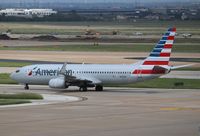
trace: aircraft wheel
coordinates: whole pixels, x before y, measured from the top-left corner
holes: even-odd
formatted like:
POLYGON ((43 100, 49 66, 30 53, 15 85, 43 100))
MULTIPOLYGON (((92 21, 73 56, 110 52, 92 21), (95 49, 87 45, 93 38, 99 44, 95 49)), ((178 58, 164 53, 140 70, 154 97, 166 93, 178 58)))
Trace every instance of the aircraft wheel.
POLYGON ((80 87, 79 90, 81 91, 85 91, 83 92, 87 91, 87 87, 80 87))
POLYGON ((95 88, 96 91, 103 91, 103 86, 99 85, 98 84, 95 88))
POLYGON ((27 90, 29 90, 29 85, 27 84, 26 83, 24 89, 27 90))

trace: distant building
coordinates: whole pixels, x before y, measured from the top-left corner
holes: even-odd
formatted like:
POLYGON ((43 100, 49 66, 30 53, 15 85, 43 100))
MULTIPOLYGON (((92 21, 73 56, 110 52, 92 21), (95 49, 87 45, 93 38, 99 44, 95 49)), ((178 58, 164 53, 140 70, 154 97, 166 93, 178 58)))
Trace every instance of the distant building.
POLYGON ((31 18, 34 17, 41 17, 48 16, 53 14, 57 14, 57 11, 55 11, 52 9, 2 9, 4 10, 0 10, 0 15, 10 16, 21 17, 31 18))
POLYGON ((57 11, 55 11, 52 9, 29 9, 29 13, 33 16, 41 17, 53 15, 51 14, 57 14, 57 11))
POLYGON ((116 18, 118 20, 126 20, 128 18, 125 16, 121 15, 117 15, 116 18))
POLYGON ((159 20, 160 19, 159 15, 146 15, 148 16, 144 17, 145 19, 152 20, 159 20))
POLYGON ((152 8, 151 11, 153 14, 162 14, 166 15, 167 13, 167 8, 152 8))
POLYGON ((184 13, 182 13, 181 18, 181 20, 187 20, 188 18, 188 16, 184 13))

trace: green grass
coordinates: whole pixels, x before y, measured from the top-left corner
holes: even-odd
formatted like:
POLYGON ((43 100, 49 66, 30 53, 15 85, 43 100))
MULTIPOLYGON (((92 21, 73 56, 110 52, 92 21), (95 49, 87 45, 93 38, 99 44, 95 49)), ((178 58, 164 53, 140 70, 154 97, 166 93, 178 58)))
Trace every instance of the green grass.
MULTIPOLYGON (((93 44, 83 45, 66 45, 48 46, 41 46, 33 47, 35 46, 23 47, 0 47, 0 50, 24 50, 43 51, 89 51, 87 52, 91 51, 116 52, 150 52, 153 48, 155 45, 155 43, 134 43, 132 44, 122 44, 124 45, 118 44, 106 44, 97 46, 93 46, 93 44)), ((173 52, 184 52, 199 53, 200 49, 200 44, 198 43, 176 43, 173 48, 173 52)))
POLYGON ((175 79, 161 78, 157 78, 159 79, 155 79, 142 82, 135 83, 127 85, 107 85, 109 86, 120 87, 124 87, 141 88, 158 88, 175 89, 200 89, 200 80, 198 79, 175 79), (176 85, 178 86, 174 85, 177 83, 181 83, 182 84, 183 82, 183 85, 176 85))
POLYGON ((22 67, 27 65, 31 65, 33 63, 23 62, 0 62, 0 67, 22 67))
POLYGON ((38 100, 39 99, 43 99, 43 98, 40 94, 32 93, 19 93, 15 94, 0 94, 0 99, 33 99, 38 100))
POLYGON ((17 82, 11 79, 10 79, 9 75, 11 74, 5 73, 1 73, 0 76, 0 84, 17 84, 17 82))
POLYGON ((29 100, 24 100, 10 99, 0 99, 0 105, 7 105, 18 104, 31 103, 31 101, 29 100))
POLYGON ((200 71, 200 67, 187 67, 183 68, 176 69, 174 70, 181 71, 200 71))
POLYGON ((7 105, 16 104, 31 103, 30 99, 31 100, 40 100, 44 98, 39 94, 33 93, 18 93, 16 94, 0 94, 0 105, 7 105))

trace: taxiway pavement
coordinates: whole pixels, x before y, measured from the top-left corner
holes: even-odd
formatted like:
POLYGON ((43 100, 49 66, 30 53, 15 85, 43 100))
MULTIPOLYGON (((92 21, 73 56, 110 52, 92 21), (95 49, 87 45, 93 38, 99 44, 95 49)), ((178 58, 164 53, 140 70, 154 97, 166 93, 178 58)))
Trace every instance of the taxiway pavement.
MULTIPOLYGON (((6 108, 0 109, 0 136, 11 136, 15 135, 26 136, 61 136, 65 135, 72 136, 131 136, 135 135, 140 136, 198 136, 200 127, 200 89, 153 89, 107 88, 102 92, 89 91, 87 92, 78 92, 76 88, 71 88, 67 90, 54 90, 47 87, 39 86, 30 86, 30 92, 33 92, 47 94, 55 94, 71 96, 76 96, 84 98, 83 101, 68 103, 62 103, 56 104, 28 106, 24 107, 6 108)), ((24 92, 23 86, 17 85, 0 85, 0 92, 24 92)))

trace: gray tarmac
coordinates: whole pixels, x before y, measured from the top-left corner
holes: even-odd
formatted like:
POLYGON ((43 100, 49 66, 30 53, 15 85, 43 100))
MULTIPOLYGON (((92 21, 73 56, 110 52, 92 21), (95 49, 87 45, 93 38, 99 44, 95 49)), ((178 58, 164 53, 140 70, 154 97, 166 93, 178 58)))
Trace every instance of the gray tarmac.
MULTIPOLYGON (((134 89, 126 88, 105 88, 105 91, 101 92, 90 91, 86 92, 77 92, 78 88, 70 88, 67 90, 54 90, 44 86, 30 86, 30 92, 65 95, 70 96, 75 96, 83 98, 82 101, 67 103, 63 103, 46 105, 9 108, 0 108, 0 136, 11 136, 15 135, 22 136, 80 136, 134 136, 132 135, 141 136, 196 136, 200 135, 200 89, 175 89, 177 90, 169 89, 142 89, 132 88, 134 89)), ((24 92, 23 86, 17 85, 0 85, 0 92, 7 92, 11 93, 16 92, 24 92)))

